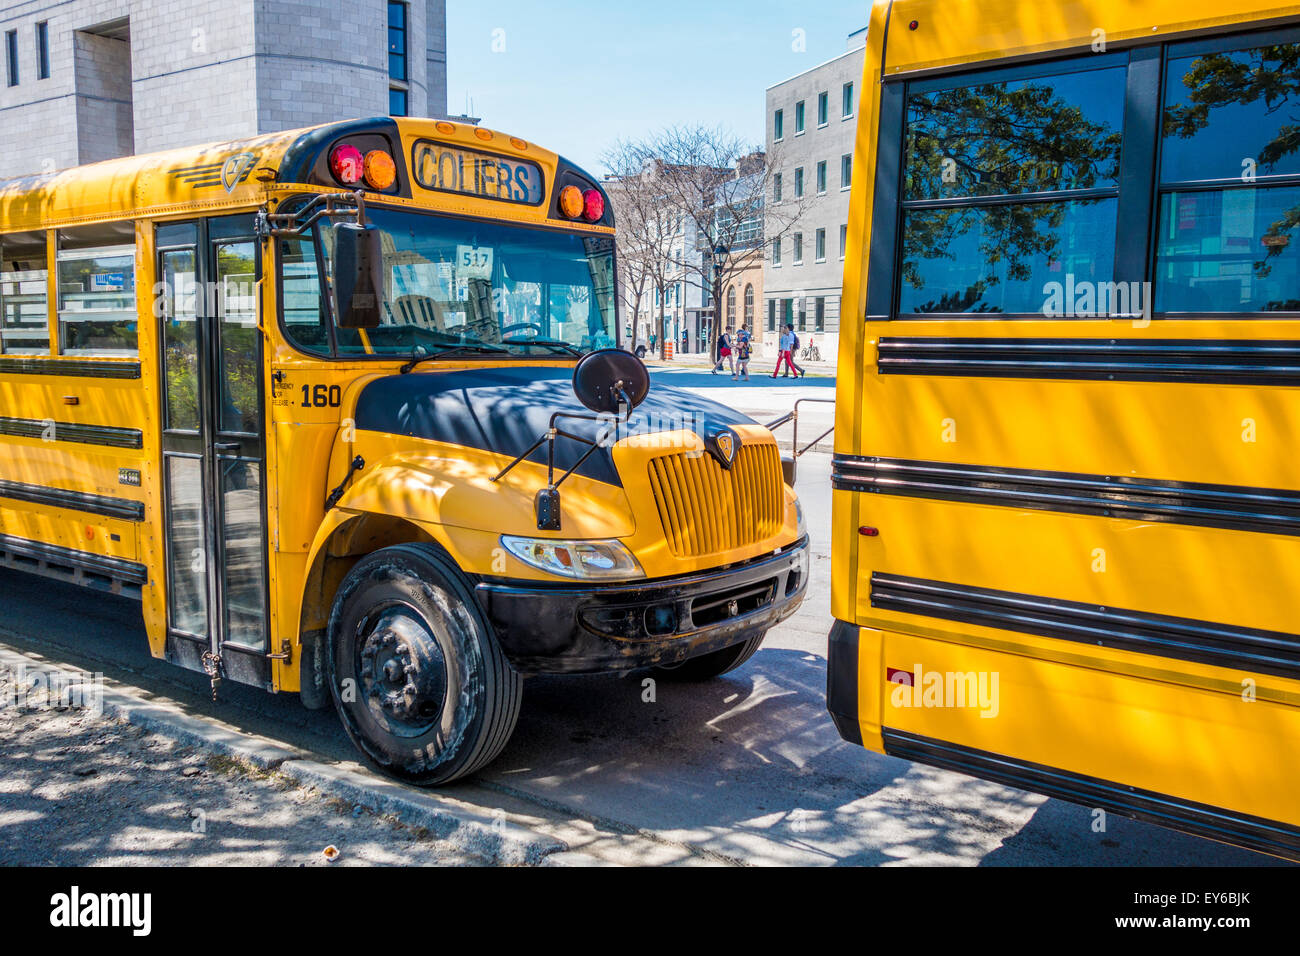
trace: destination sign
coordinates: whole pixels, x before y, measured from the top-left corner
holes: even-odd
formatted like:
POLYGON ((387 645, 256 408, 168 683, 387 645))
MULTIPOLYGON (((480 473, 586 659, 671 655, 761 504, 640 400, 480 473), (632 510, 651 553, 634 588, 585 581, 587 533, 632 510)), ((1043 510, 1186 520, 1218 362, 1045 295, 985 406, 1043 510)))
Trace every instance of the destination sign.
POLYGON ((416 142, 412 150, 412 167, 415 181, 424 189, 464 194, 494 200, 537 205, 544 200, 543 175, 540 166, 532 162, 422 140, 416 142))

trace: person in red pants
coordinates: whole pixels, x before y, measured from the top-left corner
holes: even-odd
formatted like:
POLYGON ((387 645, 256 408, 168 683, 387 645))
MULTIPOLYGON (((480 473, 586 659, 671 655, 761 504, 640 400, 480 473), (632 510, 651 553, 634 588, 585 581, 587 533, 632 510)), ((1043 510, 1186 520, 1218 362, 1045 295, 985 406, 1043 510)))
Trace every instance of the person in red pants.
POLYGON ((798 339, 794 332, 793 325, 789 324, 785 329, 780 338, 779 345, 779 356, 777 364, 771 377, 776 378, 782 367, 782 363, 786 364, 787 370, 781 377, 788 377, 792 370, 797 378, 805 373, 794 364, 793 355, 798 346, 798 339))

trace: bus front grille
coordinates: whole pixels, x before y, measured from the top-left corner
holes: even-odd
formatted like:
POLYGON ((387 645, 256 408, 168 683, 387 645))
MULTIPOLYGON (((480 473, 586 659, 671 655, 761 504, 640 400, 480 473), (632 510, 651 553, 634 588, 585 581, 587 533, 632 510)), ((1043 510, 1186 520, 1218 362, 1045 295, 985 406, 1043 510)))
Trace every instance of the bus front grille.
POLYGON ((679 453, 650 460, 649 478, 670 550, 677 557, 694 557, 735 550, 776 534, 782 526, 784 503, 783 478, 778 449, 775 444, 742 445, 729 471, 708 453, 679 453))

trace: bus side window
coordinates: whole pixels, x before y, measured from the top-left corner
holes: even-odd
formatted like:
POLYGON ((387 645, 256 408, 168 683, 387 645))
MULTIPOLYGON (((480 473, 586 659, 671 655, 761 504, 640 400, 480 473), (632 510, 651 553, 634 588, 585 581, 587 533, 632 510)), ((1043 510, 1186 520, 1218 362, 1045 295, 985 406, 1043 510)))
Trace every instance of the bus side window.
POLYGON ((1300 147, 1293 119, 1300 110, 1300 88, 1295 79, 1295 65, 1300 54, 1300 38, 1293 31, 1290 42, 1262 42, 1244 36, 1230 48, 1197 42, 1172 47, 1168 58, 1162 131, 1155 281, 1156 313, 1267 313, 1300 311, 1300 147))
POLYGON ((126 221, 62 230, 57 232, 58 328, 60 355, 138 356, 137 312, 134 268, 135 256, 134 223, 126 221))
POLYGON ((9 234, 0 238, 0 354, 19 355, 48 355, 50 351, 48 324, 48 261, 46 232, 41 231, 9 234))
POLYGON ((309 238, 297 237, 280 241, 283 316, 286 335, 295 345, 309 352, 329 353, 329 342, 324 301, 324 287, 320 279, 314 244, 309 238))

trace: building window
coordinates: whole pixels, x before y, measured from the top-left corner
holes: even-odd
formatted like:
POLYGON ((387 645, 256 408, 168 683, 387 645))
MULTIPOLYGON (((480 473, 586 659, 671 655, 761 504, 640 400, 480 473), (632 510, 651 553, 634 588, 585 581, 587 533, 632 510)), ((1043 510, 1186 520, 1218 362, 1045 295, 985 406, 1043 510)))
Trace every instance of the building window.
POLYGON ((842 94, 842 119, 847 119, 853 117, 854 107, 854 87, 852 82, 844 84, 842 94))
POLYGON ((773 267, 781 267, 782 245, 782 241, 779 237, 772 241, 772 263, 773 267))
POLYGON ((389 114, 395 116, 408 116, 408 92, 404 89, 394 87, 389 90, 389 114))
MULTIPOLYGON (((388 2, 388 50, 390 79, 407 80, 407 4, 403 2, 388 2)), ((407 115, 403 113, 394 115, 407 115)))
POLYGON ((802 233, 795 233, 793 237, 793 264, 797 265, 801 265, 803 260, 803 237, 802 233))
POLYGON ((732 286, 727 289, 726 306, 727 324, 733 328, 735 324, 737 299, 735 287, 732 286))
POLYGON ((846 256, 847 238, 847 224, 841 224, 839 234, 839 259, 844 260, 846 256))
POLYGON ((816 173, 816 185, 818 195, 825 194, 827 190, 827 165, 825 161, 821 161, 817 164, 816 173))
POLYGON ((769 300, 768 317, 768 322, 767 327, 768 331, 775 331, 776 327, 776 315, 777 303, 775 299, 769 300))
POLYGON ((795 111, 795 135, 802 135, 805 131, 805 105, 804 101, 800 101, 796 104, 795 111))
POLYGON ((782 201, 782 173, 775 173, 773 181, 773 200, 776 204, 782 201))
POLYGON ((806 310, 807 298, 803 297, 799 299, 798 322, 798 331, 806 331, 807 321, 807 314, 806 310))
POLYGON ((10 88, 19 84, 17 30, 6 31, 6 52, 7 84, 10 88))
POLYGON ((753 284, 748 284, 745 289, 744 296, 744 322, 747 327, 752 323, 754 316, 754 312, 755 298, 753 284))
POLYGON ((795 183, 794 190, 796 199, 802 198, 804 194, 804 174, 802 166, 795 169, 795 183))
POLYGON ((826 233, 824 228, 818 228, 815 233, 815 261, 820 263, 825 261, 826 255, 826 233))
POLYGON ((841 190, 847 190, 851 187, 852 173, 852 154, 847 154, 842 157, 841 166, 841 190))
POLYGON ((824 331, 825 325, 825 297, 818 296, 815 300, 815 322, 814 327, 815 331, 820 332, 824 331))
POLYGON ((782 141, 784 134, 784 117, 782 109, 777 109, 774 114, 774 141, 782 141))
POLYGON ((35 24, 38 79, 46 79, 50 77, 49 47, 48 36, 48 21, 42 21, 35 24))
POLYGON ((817 118, 818 128, 828 125, 828 92, 823 92, 818 95, 817 118))

